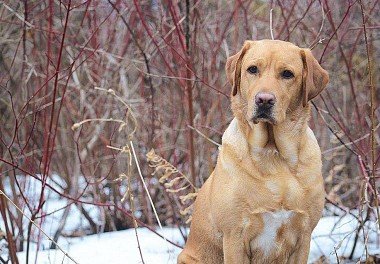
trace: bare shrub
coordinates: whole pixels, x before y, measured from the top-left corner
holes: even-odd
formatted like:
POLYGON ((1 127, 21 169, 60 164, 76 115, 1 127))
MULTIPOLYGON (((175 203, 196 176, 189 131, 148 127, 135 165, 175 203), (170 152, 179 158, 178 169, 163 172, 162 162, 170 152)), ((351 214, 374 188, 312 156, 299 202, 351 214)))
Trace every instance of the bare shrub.
MULTIPOLYGON (((287 0, 283 1, 110 1, 0 1, 0 190, 4 191, 24 213, 17 211, 3 196, 0 200, 11 262, 17 263, 15 251, 27 250, 32 242, 41 245, 37 230, 30 222, 25 226, 25 215, 40 224, 47 213, 44 204, 50 192, 57 194, 68 203, 61 209, 68 213, 75 206, 89 225, 82 233, 94 233, 135 227, 134 222, 151 228, 158 223, 135 165, 128 166, 129 153, 120 151, 131 139, 135 144, 145 182, 163 225, 177 225, 186 237, 183 229, 186 225, 178 210, 181 206, 178 196, 169 195, 152 172, 145 157, 150 149, 176 169, 187 175, 195 188, 200 187, 211 173, 216 162, 217 146, 213 142, 220 142, 222 133, 232 118, 229 106, 229 89, 224 72, 225 59, 238 50, 245 39, 273 38, 290 41, 302 47, 310 47, 325 69, 329 71, 331 81, 328 88, 314 103, 311 124, 323 151, 324 166, 323 171, 326 183, 328 211, 345 213, 351 210, 361 219, 356 233, 358 237, 368 220, 379 220, 378 204, 379 198, 379 96, 379 6, 378 1, 287 0), (40 182, 39 192, 32 197, 25 191, 33 178, 40 182), (129 181, 118 180, 122 172, 132 176, 129 181), (100 209, 95 218, 86 204, 100 209), (133 198, 133 207, 130 199, 123 199, 128 189, 133 198), (93 120, 77 126, 71 127, 84 120, 93 120)), ((55 241, 61 236, 64 229, 64 223, 54 236, 55 241)))

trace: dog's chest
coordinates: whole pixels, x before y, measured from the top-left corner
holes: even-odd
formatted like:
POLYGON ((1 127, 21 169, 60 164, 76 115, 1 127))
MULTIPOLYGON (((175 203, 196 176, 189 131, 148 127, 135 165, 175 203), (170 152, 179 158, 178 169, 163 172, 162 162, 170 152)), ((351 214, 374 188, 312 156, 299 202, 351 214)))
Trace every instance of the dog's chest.
POLYGON ((278 210, 280 211, 262 213, 263 227, 262 231, 254 241, 252 246, 255 248, 259 248, 264 254, 264 255, 268 255, 276 246, 277 241, 278 231, 283 225, 289 223, 293 215, 293 211, 283 210, 278 210))

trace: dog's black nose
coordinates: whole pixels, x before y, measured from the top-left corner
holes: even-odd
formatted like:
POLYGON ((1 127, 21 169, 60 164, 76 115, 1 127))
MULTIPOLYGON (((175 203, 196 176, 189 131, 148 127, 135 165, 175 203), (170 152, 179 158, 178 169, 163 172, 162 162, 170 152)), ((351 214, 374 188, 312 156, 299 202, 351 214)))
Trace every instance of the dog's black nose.
POLYGON ((261 107, 270 108, 275 104, 276 100, 275 96, 273 94, 269 93, 259 92, 255 97, 255 102, 257 106, 261 107))

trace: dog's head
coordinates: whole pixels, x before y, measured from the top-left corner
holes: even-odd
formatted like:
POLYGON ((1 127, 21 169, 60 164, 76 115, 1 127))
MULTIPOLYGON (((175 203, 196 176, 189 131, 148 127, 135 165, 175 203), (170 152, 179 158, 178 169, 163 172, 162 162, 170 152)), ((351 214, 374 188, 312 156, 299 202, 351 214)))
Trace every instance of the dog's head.
POLYGON ((308 106, 308 102, 319 94, 326 86, 329 80, 328 73, 322 68, 314 57, 309 49, 302 49, 288 42, 273 40, 262 40, 258 41, 246 41, 240 51, 227 59, 226 68, 227 77, 232 86, 231 101, 232 99, 232 107, 235 113, 240 115, 250 122, 256 123, 261 122, 268 122, 274 125, 282 122, 286 119, 286 115, 300 107, 304 108, 308 106))

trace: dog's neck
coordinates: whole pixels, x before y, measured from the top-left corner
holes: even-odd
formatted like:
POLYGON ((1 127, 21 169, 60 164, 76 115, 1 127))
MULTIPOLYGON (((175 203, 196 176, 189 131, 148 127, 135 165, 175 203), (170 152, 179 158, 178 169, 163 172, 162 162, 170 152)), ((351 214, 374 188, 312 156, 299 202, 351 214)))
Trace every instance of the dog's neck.
POLYGON ((246 122, 238 122, 243 125, 241 128, 247 136, 250 151, 253 155, 264 156, 268 159, 272 158, 275 159, 279 158, 285 160, 288 165, 292 168, 296 168, 299 161, 299 154, 302 147, 303 138, 307 132, 307 123, 309 119, 310 111, 310 106, 303 108, 299 108, 294 111, 287 113, 287 117, 285 121, 274 125, 265 122, 261 122, 257 124, 254 124, 246 122))

